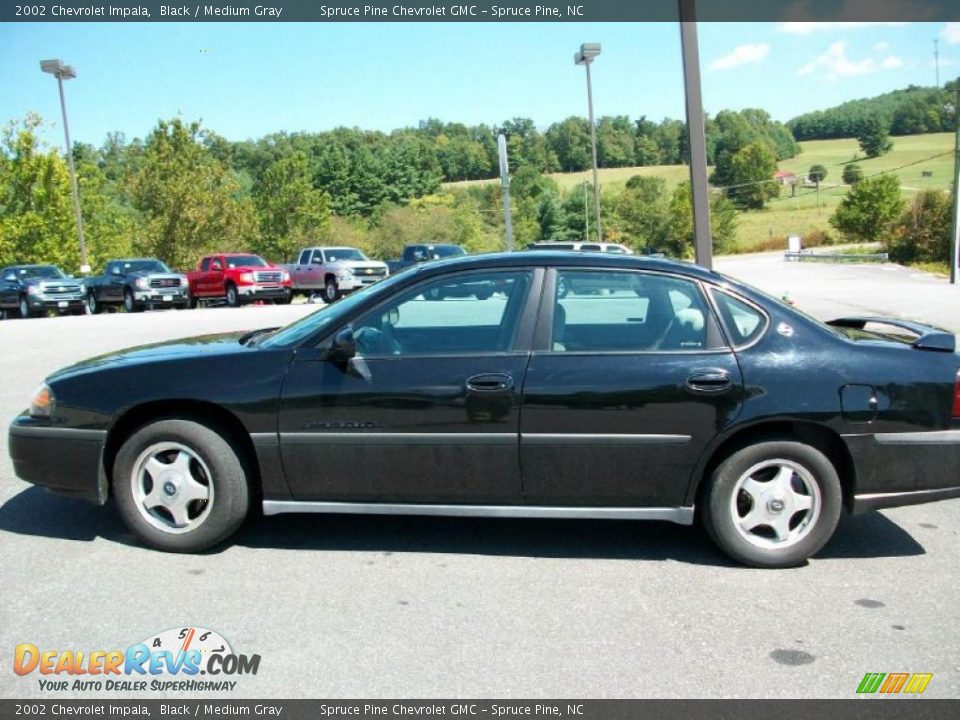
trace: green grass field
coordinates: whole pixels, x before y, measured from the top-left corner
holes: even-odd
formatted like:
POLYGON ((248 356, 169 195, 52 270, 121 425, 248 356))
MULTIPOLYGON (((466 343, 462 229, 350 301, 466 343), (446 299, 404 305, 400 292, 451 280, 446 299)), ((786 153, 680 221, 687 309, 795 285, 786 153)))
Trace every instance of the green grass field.
MULTIPOLYGON (((780 197, 771 201, 762 211, 740 212, 737 237, 738 249, 747 252, 777 243, 778 239, 794 234, 805 235, 814 231, 832 232, 828 219, 847 191, 841 180, 844 165, 853 160, 860 166, 865 177, 893 170, 900 179, 905 198, 909 200, 920 188, 948 188, 952 182, 954 139, 952 132, 892 138, 894 145, 890 152, 878 158, 870 159, 856 156, 861 154, 856 139, 813 141, 801 143, 801 153, 796 157, 779 163, 779 168, 804 177, 813 164, 823 164, 828 173, 820 189, 818 206, 817 193, 811 188, 797 187, 797 196, 791 198, 789 188, 784 188, 780 197), (930 177, 923 177, 924 172, 932 173, 930 177)), ((686 165, 603 169, 599 171, 602 190, 622 189, 627 180, 635 175, 664 177, 670 190, 690 176, 686 165)), ((574 173, 558 173, 550 175, 564 191, 591 180, 591 171, 574 173)), ((493 183, 499 179, 448 184, 444 187, 454 188, 470 184, 493 183)))

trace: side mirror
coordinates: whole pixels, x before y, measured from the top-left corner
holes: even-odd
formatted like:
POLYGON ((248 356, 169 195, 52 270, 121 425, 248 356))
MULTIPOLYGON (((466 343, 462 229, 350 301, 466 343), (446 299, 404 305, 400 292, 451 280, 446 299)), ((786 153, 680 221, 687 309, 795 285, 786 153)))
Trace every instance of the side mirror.
POLYGON ((352 329, 348 327, 340 331, 335 337, 332 345, 327 353, 327 359, 333 362, 340 363, 348 362, 352 358, 356 356, 356 343, 352 329))

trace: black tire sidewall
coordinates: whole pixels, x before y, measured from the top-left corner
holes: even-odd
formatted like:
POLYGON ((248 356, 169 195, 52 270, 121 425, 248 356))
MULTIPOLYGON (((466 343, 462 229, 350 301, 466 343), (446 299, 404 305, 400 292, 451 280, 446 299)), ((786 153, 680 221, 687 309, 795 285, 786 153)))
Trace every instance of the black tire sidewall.
POLYGON ((750 445, 733 453, 717 466, 704 499, 703 521, 709 535, 722 550, 739 562, 756 567, 792 567, 802 564, 823 547, 832 535, 837 525, 842 507, 842 490, 836 470, 828 458, 816 448, 797 441, 771 440, 750 445), (814 528, 798 543, 782 549, 765 549, 751 544, 738 533, 729 509, 732 493, 740 477, 753 465, 774 458, 790 460, 806 468, 812 475, 819 488, 821 499, 820 513, 814 528))
POLYGON ((250 494, 246 474, 238 456, 225 433, 194 421, 174 419, 165 419, 148 424, 136 431, 123 445, 117 455, 113 470, 113 493, 122 518, 129 529, 143 542, 157 549, 173 552, 199 552, 220 543, 235 532, 246 516, 249 508, 250 494), (207 517, 195 530, 180 534, 167 533, 151 525, 141 515, 134 500, 132 474, 137 458, 149 446, 165 440, 184 444, 198 454, 210 469, 214 500, 207 517))

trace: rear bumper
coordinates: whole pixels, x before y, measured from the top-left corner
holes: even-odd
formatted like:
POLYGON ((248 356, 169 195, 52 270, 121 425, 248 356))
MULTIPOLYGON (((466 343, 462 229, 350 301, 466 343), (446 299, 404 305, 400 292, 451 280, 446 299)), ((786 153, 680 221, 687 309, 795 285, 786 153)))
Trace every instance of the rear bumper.
POLYGON ((50 427, 24 413, 13 420, 9 429, 8 441, 9 453, 17 476, 24 480, 57 493, 80 498, 102 505, 107 498, 107 484, 101 461, 102 451, 106 437, 106 431, 50 427))
POLYGON ((854 513, 883 508, 918 504, 960 497, 960 477, 956 474, 960 464, 960 428, 951 430, 845 435, 843 439, 854 461, 857 477, 852 509, 854 513))

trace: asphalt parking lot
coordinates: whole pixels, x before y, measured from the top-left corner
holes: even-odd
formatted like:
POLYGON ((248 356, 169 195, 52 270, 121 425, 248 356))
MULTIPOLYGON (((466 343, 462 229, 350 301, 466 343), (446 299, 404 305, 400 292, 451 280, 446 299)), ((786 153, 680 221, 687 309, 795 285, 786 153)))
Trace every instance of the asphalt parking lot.
MULTIPOLYGON (((773 572, 733 566, 699 530, 662 523, 306 516, 261 517, 249 523, 232 544, 204 555, 177 557, 137 546, 111 509, 49 495, 13 477, 4 434, 0 444, 0 603, 5 609, 0 627, 0 695, 7 698, 60 697, 39 690, 36 673, 23 679, 12 672, 13 647, 26 641, 44 649, 121 649, 163 630, 194 625, 219 631, 237 652, 262 655, 258 674, 240 678, 235 691, 210 697, 591 697, 852 697, 865 672, 933 672, 925 696, 960 697, 960 582, 960 500, 846 518, 827 547, 807 567, 773 572)), ((294 305, 0 321, 0 418, 14 417, 46 374, 68 363, 120 347, 188 335, 277 325, 316 308, 294 305)), ((786 292, 802 308, 817 316, 892 313, 936 323, 960 333, 960 292, 938 279, 894 266, 808 265, 760 255, 718 261, 718 268, 780 296, 786 292)))

